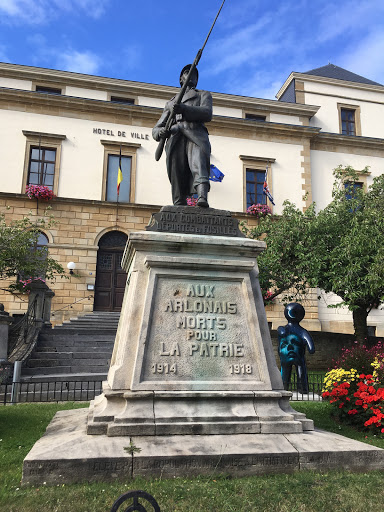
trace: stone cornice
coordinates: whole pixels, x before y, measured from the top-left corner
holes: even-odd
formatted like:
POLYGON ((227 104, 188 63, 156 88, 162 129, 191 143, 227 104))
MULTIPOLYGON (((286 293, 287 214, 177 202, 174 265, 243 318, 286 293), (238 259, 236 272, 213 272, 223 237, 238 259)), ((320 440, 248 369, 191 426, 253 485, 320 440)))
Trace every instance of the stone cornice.
POLYGON ((142 145, 139 143, 125 142, 121 141, 109 140, 99 140, 102 145, 114 146, 118 147, 131 148, 136 149, 141 147, 142 145))
POLYGON ((0 109, 6 105, 9 110, 12 110, 12 104, 18 107, 18 111, 23 104, 29 112, 29 107, 34 106, 37 108, 39 113, 43 114, 45 107, 48 115, 51 110, 57 109, 57 116, 60 112, 67 111, 75 111, 83 113, 100 113, 115 116, 125 123, 133 118, 144 119, 148 118, 152 121, 159 118, 162 109, 154 107, 146 107, 138 105, 120 104, 107 101, 84 98, 38 93, 30 91, 0 88, 0 109))
MULTIPOLYGON (((58 204, 69 204, 86 206, 107 207, 114 211, 116 210, 116 202, 110 202, 99 200, 94 200, 78 198, 56 197, 51 201, 58 204)), ((145 210, 151 213, 157 213, 161 209, 163 205, 155 205, 132 203, 119 203, 119 209, 145 210)), ((30 201, 27 195, 25 194, 6 192, 0 192, 0 198, 24 201, 30 201)), ((244 212, 238 211, 231 211, 232 214, 243 219, 254 220, 255 217, 244 212)), ((54 210, 50 210, 49 214, 54 216, 54 210)), ((37 214, 37 216, 44 217, 43 212, 41 215, 37 214)), ((46 202, 46 206, 49 206, 50 202, 46 202)), ((5 209, 4 207, 0 207, 0 211, 5 209)), ((25 214, 28 215, 28 210, 25 214)))
MULTIPOLYGON (((240 96, 221 94, 223 93, 212 93, 214 105, 226 107, 237 108, 244 110, 256 110, 259 112, 284 114, 301 117, 301 116, 310 118, 316 114, 320 107, 311 105, 304 105, 273 100, 240 96)), ((246 121, 252 123, 256 121, 251 120, 246 121)))
MULTIPOLYGON (((69 85, 76 87, 119 93, 125 96, 145 96, 168 100, 178 92, 179 88, 175 87, 116 79, 56 70, 3 63, 0 63, 0 76, 23 80, 39 81, 57 86, 58 82, 62 82, 63 86, 69 85)), ((320 107, 309 105, 300 105, 272 100, 212 92, 213 101, 214 105, 231 108, 248 109, 255 109, 263 111, 298 116, 313 117, 320 107)))
POLYGON ((316 145, 317 146, 332 145, 336 145, 340 147, 359 148, 379 150, 384 150, 384 139, 374 138, 359 136, 349 136, 338 134, 333 133, 319 132, 316 136, 311 143, 311 149, 317 149, 316 145))
MULTIPOLYGON (((46 207, 53 203, 57 204, 64 203, 77 205, 98 206, 109 207, 113 210, 116 210, 116 202, 78 198, 74 198, 62 197, 59 196, 54 198, 51 202, 42 203, 42 206, 46 207)), ((123 209, 126 208, 130 208, 148 210, 156 212, 159 211, 162 206, 160 205, 153 205, 133 203, 119 203, 119 208, 123 209)), ((8 198, 17 199, 25 201, 30 201, 30 200, 26 194, 15 193, 7 192, 0 192, 0 198, 8 198)), ((31 201, 31 206, 34 202, 31 201)), ((53 213, 51 209, 50 214, 53 213)))
POLYGON ((321 128, 306 126, 267 122, 250 122, 244 119, 220 116, 214 116, 212 120, 208 125, 209 133, 215 135, 215 129, 230 129, 233 137, 240 138, 242 133, 250 133, 256 135, 261 134, 278 135, 297 138, 311 138, 318 134, 321 128))
POLYGON ((257 163, 262 163, 266 162, 273 163, 277 160, 276 159, 271 157, 260 157, 243 155, 239 155, 240 160, 245 161, 251 161, 257 163))
MULTIPOLYGON (((106 101, 47 94, 3 88, 0 92, 0 108, 13 109, 20 111, 33 112, 41 114, 76 117, 84 119, 84 114, 88 114, 90 119, 94 120, 127 125, 153 127, 161 115, 162 109, 154 107, 146 107, 139 105, 129 105, 113 103, 106 101), (72 115, 76 112, 77 116, 72 115)), ((209 131, 221 132, 227 129, 228 135, 232 129, 232 136, 237 137, 247 134, 252 136, 258 134, 266 134, 299 137, 310 137, 319 132, 319 128, 306 126, 267 122, 257 122, 240 118, 221 116, 214 116, 209 125, 209 131)))
POLYGON ((384 93, 384 86, 375 85, 336 79, 332 78, 306 74, 304 73, 292 72, 282 86, 276 95, 277 98, 280 98, 287 88, 293 79, 296 79, 309 82, 315 82, 328 84, 342 86, 347 88, 351 88, 369 91, 384 93))
POLYGON ((22 130, 23 134, 27 137, 39 138, 40 137, 47 139, 46 138, 61 140, 65 140, 66 139, 66 135, 56 134, 41 132, 22 130))

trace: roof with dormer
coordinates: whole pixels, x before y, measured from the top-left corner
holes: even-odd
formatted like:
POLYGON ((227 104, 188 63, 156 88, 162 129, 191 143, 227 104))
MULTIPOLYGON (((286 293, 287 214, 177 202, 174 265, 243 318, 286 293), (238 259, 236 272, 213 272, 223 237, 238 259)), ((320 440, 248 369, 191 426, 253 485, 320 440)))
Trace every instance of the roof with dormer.
POLYGON ((312 75, 331 78, 341 80, 360 83, 366 84, 377 85, 383 85, 379 83, 371 80, 359 75, 340 67, 330 63, 329 64, 303 73, 302 74, 312 75))

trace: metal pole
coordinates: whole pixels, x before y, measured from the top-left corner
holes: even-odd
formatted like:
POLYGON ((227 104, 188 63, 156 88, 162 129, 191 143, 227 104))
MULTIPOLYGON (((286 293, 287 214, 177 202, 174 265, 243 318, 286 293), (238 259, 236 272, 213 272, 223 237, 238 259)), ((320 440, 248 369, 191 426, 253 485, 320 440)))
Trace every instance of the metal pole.
POLYGON ((14 366, 11 394, 11 405, 15 405, 18 401, 19 395, 20 381, 21 375, 22 361, 15 361, 14 366))

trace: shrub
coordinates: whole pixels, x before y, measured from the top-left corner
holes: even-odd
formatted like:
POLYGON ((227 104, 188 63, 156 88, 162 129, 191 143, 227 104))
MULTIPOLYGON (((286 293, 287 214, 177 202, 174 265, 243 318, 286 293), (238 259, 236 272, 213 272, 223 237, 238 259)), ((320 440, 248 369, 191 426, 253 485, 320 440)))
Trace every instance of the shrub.
POLYGON ((363 343, 355 341, 351 349, 347 347, 343 348, 340 356, 337 360, 333 361, 334 368, 341 368, 348 369, 355 368, 360 373, 372 373, 372 363, 376 357, 381 361, 384 357, 384 346, 383 341, 379 341, 375 346, 369 348, 363 343))
POLYGON ((355 425, 360 430, 369 430, 373 431, 377 434, 384 434, 384 387, 379 387, 372 374, 360 374, 356 380, 350 382, 346 381, 339 383, 334 381, 332 391, 324 391, 323 398, 329 399, 329 402, 335 406, 336 413, 341 421, 355 425))

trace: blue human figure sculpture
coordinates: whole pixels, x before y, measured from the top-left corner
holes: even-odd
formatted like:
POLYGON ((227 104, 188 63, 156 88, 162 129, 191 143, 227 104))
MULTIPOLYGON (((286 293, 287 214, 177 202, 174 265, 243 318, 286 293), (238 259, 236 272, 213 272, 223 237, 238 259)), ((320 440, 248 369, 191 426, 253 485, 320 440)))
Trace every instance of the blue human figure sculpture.
POLYGON ((296 367, 298 391, 305 394, 308 393, 308 377, 305 358, 305 350, 307 346, 310 354, 315 353, 315 348, 313 340, 308 331, 300 326, 299 323, 305 316, 305 310, 302 305, 295 303, 290 303, 285 307, 284 314, 288 322, 287 325, 278 327, 277 331, 278 337, 278 349, 281 365, 281 373, 284 389, 288 390, 291 378, 292 366, 296 367))

